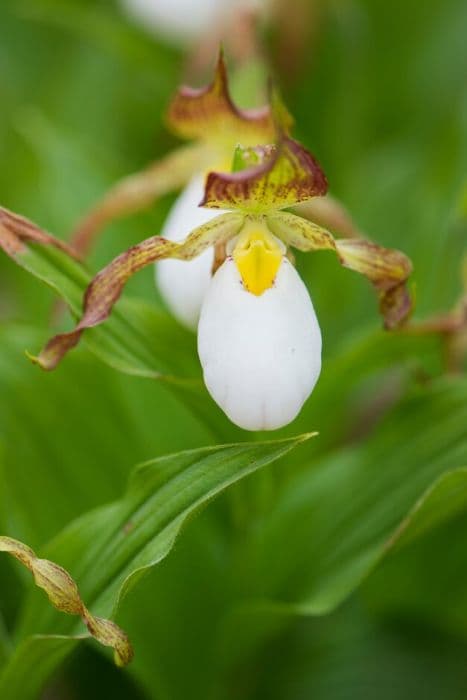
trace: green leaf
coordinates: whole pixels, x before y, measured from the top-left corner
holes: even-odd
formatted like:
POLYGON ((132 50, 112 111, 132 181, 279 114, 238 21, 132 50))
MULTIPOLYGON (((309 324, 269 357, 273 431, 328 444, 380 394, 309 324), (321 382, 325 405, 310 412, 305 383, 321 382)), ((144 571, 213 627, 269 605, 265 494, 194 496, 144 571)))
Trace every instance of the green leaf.
MULTIPOLYGON (((74 518, 89 510, 119 497, 123 491, 132 465, 154 457, 185 449, 195 448, 212 442, 212 431, 194 416, 183 393, 180 400, 168 390, 164 382, 150 382, 118 372, 96 361, 95 357, 84 349, 72 354, 60 370, 53 374, 40 371, 22 355, 24 347, 39 347, 44 333, 19 324, 10 324, 0 330, 0 409, 1 471, 0 490, 2 507, 2 532, 11 532, 35 548, 40 547, 74 518), (54 506, 44 509, 44 497, 54 506)), ((193 390, 193 402, 197 398, 193 390)))
MULTIPOLYGON (((105 609, 110 616, 116 610, 120 601, 146 570, 162 560, 169 552, 183 524, 194 511, 233 483, 283 456, 312 435, 306 435, 286 440, 205 448, 160 458, 142 465, 134 471, 127 493, 121 500, 92 512, 74 522, 49 546, 44 554, 68 568, 77 582, 81 593, 93 615, 101 616, 105 609)), ((45 608, 42 600, 32 596, 21 626, 21 637, 36 633, 72 634, 78 632, 70 618, 57 617, 52 610, 45 608)), ((11 672, 8 665, 0 678, 0 696, 9 697, 11 672)), ((22 693, 24 700, 35 696, 22 693)), ((15 675, 14 682, 19 682, 15 675)))
MULTIPOLYGON (((228 421, 210 398, 201 380, 194 335, 182 328, 168 315, 143 302, 122 298, 108 322, 101 327, 91 329, 85 335, 86 342, 91 351, 107 364, 120 371, 137 376, 162 380, 179 394, 183 395, 188 405, 201 412, 217 435, 225 440, 234 435, 228 421)), ((66 303, 75 317, 80 316, 83 297, 91 278, 85 267, 62 249, 63 243, 47 234, 27 220, 2 210, 7 223, 12 229, 2 227, 2 246, 15 262, 54 290, 66 303)))
POLYGON ((302 470, 284 486, 274 508, 251 538, 247 560, 256 584, 250 581, 250 596, 275 600, 305 614, 322 614, 333 609, 361 582, 395 544, 400 536, 409 537, 411 524, 418 535, 457 513, 466 506, 466 472, 451 473, 467 464, 467 380, 445 380, 434 382, 430 388, 414 392, 386 417, 376 431, 360 445, 336 451, 315 462, 313 469, 302 470))
POLYGON ((35 635, 26 639, 17 645, 7 664, 2 670, 0 677, 0 689, 5 700, 13 700, 17 698, 24 698, 24 700, 35 700, 39 697, 38 693, 49 677, 57 667, 73 650, 76 646, 77 640, 69 637, 61 636, 53 636, 35 635))
MULTIPOLYGON (((221 695, 217 688, 231 688, 232 678, 240 678, 239 664, 257 665, 257 650, 291 627, 297 614, 323 613, 325 609, 311 608, 311 600, 318 585, 330 596, 329 610, 351 594, 376 566, 381 565, 403 537, 424 535, 466 507, 467 479, 460 480, 463 469, 452 472, 456 465, 467 462, 466 383, 443 381, 421 390, 400 404, 361 445, 302 463, 298 474, 291 461, 310 451, 310 442, 288 457, 286 469, 274 470, 272 509, 263 510, 259 518, 249 513, 249 522, 232 543, 232 534, 200 527, 200 518, 164 566, 152 575, 124 606, 127 610, 120 622, 129 629, 136 643, 147 648, 145 659, 137 657, 132 672, 155 692, 161 686, 170 697, 202 696, 221 695), (190 588, 203 591, 210 603, 201 610, 192 611, 196 594, 190 588), (191 655, 184 663, 184 675, 181 679, 176 659, 191 655), (427 516, 423 530, 417 515, 422 504, 427 516), (188 572, 188 581, 178 582, 188 572), (427 423, 431 431, 419 429, 427 423)), ((460 536, 457 557, 453 557, 453 570, 459 570, 462 551, 460 536)))

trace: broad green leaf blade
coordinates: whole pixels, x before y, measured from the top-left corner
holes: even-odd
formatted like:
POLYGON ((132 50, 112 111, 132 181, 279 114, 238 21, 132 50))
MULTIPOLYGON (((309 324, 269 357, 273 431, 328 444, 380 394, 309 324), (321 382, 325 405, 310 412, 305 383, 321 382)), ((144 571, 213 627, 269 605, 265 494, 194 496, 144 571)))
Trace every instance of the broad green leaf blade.
POLYGON ((331 610, 349 595, 378 563, 404 530, 408 538, 412 517, 418 533, 458 513, 466 504, 464 471, 453 477, 441 477, 467 465, 467 381, 458 379, 434 382, 430 388, 419 390, 399 405, 364 443, 332 453, 315 462, 314 468, 297 473, 283 489, 272 512, 264 521, 251 541, 248 559, 256 584, 251 586, 253 597, 273 599, 304 614, 322 614, 331 610), (432 485, 441 478, 437 487, 432 485))
MULTIPOLYGON (((247 541, 242 530, 236 546, 205 544, 210 540, 206 530, 197 536, 211 554, 212 563, 193 537, 201 519, 189 531, 165 565, 145 581, 135 596, 129 598, 123 609, 128 608, 120 621, 125 626, 138 618, 140 627, 134 641, 150 649, 144 661, 137 656, 131 672, 146 683, 161 683, 174 698, 185 698, 189 694, 210 696, 206 688, 231 687, 226 679, 231 671, 250 664, 264 645, 290 627, 296 614, 310 614, 311 609, 297 606, 294 597, 301 579, 306 581, 315 569, 326 585, 325 556, 332 556, 332 552, 320 551, 315 559, 317 541, 327 532, 318 530, 320 513, 330 526, 341 517, 344 500, 362 503, 346 479, 335 479, 335 470, 325 474, 329 458, 310 461, 303 469, 320 471, 320 477, 314 480, 315 495, 307 488, 301 496, 300 488, 311 476, 299 478, 296 472, 289 477, 294 485, 294 500, 300 508, 293 519, 287 516, 290 489, 285 478, 275 485, 277 501, 271 514, 264 512, 259 521, 251 519, 247 541), (197 615, 187 612, 193 597, 176 582, 189 571, 189 582, 184 587, 194 586, 196 590, 208 590, 209 608, 197 615), (283 524, 276 550, 269 549, 270 542, 263 537, 271 517, 278 530, 281 526, 281 515, 283 524), (284 564, 283 596, 269 594, 268 584, 284 564), (184 662, 185 679, 178 678, 177 667, 172 668, 171 659, 178 654, 192 654, 189 661, 184 662), (190 626, 190 639, 204 645, 202 651, 190 652, 190 641, 183 637, 183 623, 190 626), (263 546, 268 546, 259 582, 255 576, 256 557, 262 557, 263 546), (192 570, 200 566, 208 568, 209 584, 202 584, 192 570), (293 551, 293 569, 287 562, 289 549, 293 551), (252 555, 248 543, 252 537, 257 547, 252 555), (196 670, 197 664, 209 668, 209 674, 196 670), (221 635, 212 640, 212 631, 221 629, 221 635), (287 580, 290 574, 290 590, 287 580)), ((460 484, 460 477, 464 470, 449 470, 457 463, 455 452, 446 452, 448 471, 436 481, 430 480, 435 471, 447 467, 438 456, 438 449, 443 452, 442 432, 452 419, 441 418, 448 406, 445 401, 433 415, 433 420, 442 422, 432 442, 428 436, 413 430, 418 408, 422 402, 439 401, 443 384, 423 391, 417 398, 406 402, 379 428, 373 428, 370 450, 390 437, 397 443, 396 423, 407 420, 407 412, 414 414, 394 457, 407 472, 407 483, 388 465, 389 457, 384 461, 376 461, 372 478, 362 456, 365 449, 358 450, 360 467, 366 471, 358 479, 359 490, 368 492, 366 506, 358 510, 355 521, 348 523, 348 533, 336 532, 329 546, 337 549, 345 539, 356 546, 351 569, 347 556, 342 558, 342 579, 348 587, 345 596, 350 595, 361 580, 355 577, 371 536, 378 537, 379 527, 384 527, 377 564, 393 551, 404 527, 407 536, 420 536, 429 530, 418 527, 416 514, 422 503, 430 517, 427 521, 429 528, 436 527, 466 506, 467 478, 460 484), (413 448, 416 441, 427 442, 426 454, 420 453, 418 462, 413 448), (374 490, 376 477, 391 481, 380 493, 374 490), (399 519, 395 525, 384 523, 388 517, 399 519), (453 473, 459 476, 458 485, 451 481, 453 473), (444 488, 449 481, 453 489, 444 488), (399 493, 405 485, 407 493, 399 493), (403 461, 406 450, 408 461, 403 461)), ((464 403, 463 392, 458 392, 458 402, 452 395, 450 405, 453 414, 459 418, 458 437, 452 432, 447 437, 453 447, 465 441, 465 413, 458 412, 458 405, 464 403)), ((280 477, 293 470, 291 459, 309 451, 310 443, 289 456, 286 470, 281 470, 280 477)), ((363 566, 359 571, 363 579, 370 571, 363 566)), ((340 565, 336 555, 335 570, 340 565)))
MULTIPOLYGON (((309 434, 283 440, 210 447, 188 451, 156 459, 140 466, 133 473, 127 494, 119 501, 92 512, 75 521, 47 548, 46 555, 50 558, 53 554, 63 567, 69 566, 93 612, 102 616, 106 609, 110 615, 118 606, 121 597, 141 571, 159 561, 167 554, 187 517, 199 507, 239 480, 283 456, 314 435, 309 434)), ((33 628, 37 619, 35 613, 30 620, 33 628)))
MULTIPOLYGON (((122 597, 146 570, 160 561, 167 555, 187 518, 197 509, 235 482, 285 455, 312 435, 306 435, 290 439, 264 443, 231 445, 194 450, 158 459, 144 464, 135 471, 127 493, 121 500, 92 512, 72 523, 47 549, 46 555, 68 568, 79 585, 80 591, 95 616, 107 609, 111 615, 116 609, 122 597)), ((36 632, 68 635, 81 632, 70 618, 58 617, 36 596, 32 595, 21 626, 21 635, 24 639, 36 632)), ((8 664, 0 677, 0 690, 8 697, 11 671, 8 664)))
MULTIPOLYGON (((193 388, 193 403, 199 398, 199 407, 187 407, 187 397, 180 388, 181 401, 161 382, 149 382, 116 371, 98 362, 87 350, 73 354, 59 372, 47 373, 39 371, 21 355, 24 348, 40 347, 44 332, 18 324, 8 324, 0 333, 0 464, 1 468, 0 495, 5 507, 2 511, 2 532, 11 532, 34 548, 39 548, 73 519, 95 507, 118 498, 123 492, 132 466, 153 457, 198 447, 212 442, 212 432, 194 412, 201 414, 204 403, 193 388), (44 508, 43 498, 45 494, 54 507, 44 508), (23 438, 27 424, 27 441, 23 438)), ((204 405, 206 423, 210 417, 204 405)))

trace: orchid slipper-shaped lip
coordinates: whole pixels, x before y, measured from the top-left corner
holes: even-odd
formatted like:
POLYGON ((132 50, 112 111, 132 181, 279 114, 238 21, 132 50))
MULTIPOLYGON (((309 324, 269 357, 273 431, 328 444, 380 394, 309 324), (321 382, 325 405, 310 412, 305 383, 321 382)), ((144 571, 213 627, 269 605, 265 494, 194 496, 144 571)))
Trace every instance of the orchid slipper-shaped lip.
MULTIPOLYGON (((272 108, 239 111, 230 98, 224 62, 221 55, 213 83, 205 89, 181 88, 169 108, 170 123, 179 136, 197 141, 195 145, 171 154, 167 160, 118 184, 87 220, 87 235, 112 218, 140 207, 163 190, 164 177, 172 187, 183 180, 190 181, 170 213, 161 236, 150 237, 122 253, 95 276, 85 292, 83 316, 72 331, 54 336, 34 361, 46 370, 54 369, 68 351, 79 342, 82 333, 106 320, 132 274, 156 261, 159 286, 171 310, 186 325, 195 327, 199 316, 198 349, 206 386, 211 396, 234 423, 248 430, 274 430, 292 421, 315 386, 321 367, 321 335, 311 298, 288 256, 290 247, 303 251, 332 250, 342 265, 365 275, 377 290, 386 328, 395 328, 406 320, 412 304, 405 285, 412 268, 409 260, 400 252, 388 250, 359 237, 336 240, 327 229, 286 210, 326 194, 327 180, 315 157, 289 135, 291 117, 274 94, 272 108), (232 171, 225 172, 227 161, 233 160, 232 171)), ((18 244, 15 231, 26 237, 39 235, 34 225, 6 214, 2 247, 18 244)))
POLYGON ((411 270, 410 261, 401 253, 383 248, 361 238, 336 240, 328 230, 283 209, 326 193, 327 183, 321 168, 310 153, 286 134, 284 126, 278 121, 279 137, 277 143, 258 147, 237 147, 234 159, 234 172, 211 172, 206 179, 203 203, 207 211, 230 210, 198 225, 182 242, 154 236, 122 253, 94 278, 86 291, 83 316, 73 331, 55 336, 35 360, 45 369, 53 369, 86 329, 97 325, 107 318, 131 275, 151 263, 163 260, 190 261, 214 250, 216 271, 204 295, 198 333, 198 348, 206 385, 211 395, 233 422, 248 430, 274 429, 286 424, 295 417, 316 383, 320 371, 321 335, 309 294, 286 255, 290 247, 304 251, 331 250, 336 254, 341 264, 368 277, 378 292, 381 310, 387 328, 394 328, 404 321, 411 308, 406 282, 411 270))
POLYGON ((309 294, 294 267, 284 255, 284 246, 264 231, 259 239, 258 232, 251 235, 248 249, 244 243, 237 244, 234 256, 229 256, 214 276, 203 305, 198 331, 198 350, 204 374, 205 383, 212 397, 235 424, 248 430, 271 430, 285 425, 295 418, 317 381, 321 367, 321 333, 309 294))

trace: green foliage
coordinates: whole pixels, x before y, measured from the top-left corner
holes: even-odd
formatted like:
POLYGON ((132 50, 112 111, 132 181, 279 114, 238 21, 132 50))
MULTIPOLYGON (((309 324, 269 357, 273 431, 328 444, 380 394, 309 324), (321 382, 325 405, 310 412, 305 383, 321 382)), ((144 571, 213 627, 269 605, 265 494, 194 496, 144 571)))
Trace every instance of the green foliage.
MULTIPOLYGON (((463 376, 446 373, 446 344, 439 336, 380 332, 375 300, 367 281, 339 267, 327 253, 297 255, 297 265, 312 294, 325 341, 322 377, 298 419, 265 444, 228 424, 202 387, 194 337, 176 324, 163 309, 149 269, 134 278, 106 324, 83 335, 83 347, 73 351, 55 373, 43 373, 25 359, 24 350, 36 353, 53 331, 71 327, 65 311, 49 317, 56 290, 78 316, 83 290, 92 273, 128 246, 158 232, 172 200, 167 197, 143 213, 111 225, 100 240, 86 269, 65 259, 58 251, 30 247, 23 264, 46 284, 0 256, 0 518, 2 533, 24 540, 39 553, 70 569, 92 614, 114 614, 135 647, 135 661, 123 672, 110 666, 110 655, 91 642, 82 645, 73 637, 85 630, 75 619, 54 611, 21 567, 5 558, 0 559, 0 697, 36 699, 42 686, 59 697, 231 700, 237 698, 344 700, 355 698, 460 698, 466 694, 467 385, 463 376), (291 437, 316 430, 319 436, 294 448, 291 437), (174 539, 189 514, 189 521, 174 545, 174 539), (136 585, 137 572, 151 567, 136 585), (84 669, 98 669, 90 679, 84 669)), ((417 321, 450 309, 462 293, 460 261, 466 252, 465 182, 467 143, 464 43, 467 13, 463 0, 406 4, 356 0, 350 3, 323 3, 316 30, 294 75, 276 75, 296 123, 295 135, 317 156, 328 178, 331 192, 345 203, 361 228, 378 244, 402 250, 413 258, 417 321)), ((180 77, 183 55, 129 23, 113 3, 78 0, 5 0, 0 7, 0 72, 2 76, 0 203, 29 217, 62 239, 116 179, 139 169, 175 145, 163 127, 162 112, 180 77)))

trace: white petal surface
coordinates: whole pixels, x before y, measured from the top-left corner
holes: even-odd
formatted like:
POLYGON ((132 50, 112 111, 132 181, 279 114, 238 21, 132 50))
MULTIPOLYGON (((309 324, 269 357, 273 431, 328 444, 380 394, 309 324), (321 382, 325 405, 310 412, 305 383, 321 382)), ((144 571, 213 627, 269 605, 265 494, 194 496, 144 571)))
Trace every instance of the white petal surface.
POLYGON ((226 10, 234 4, 233 0, 181 0, 121 0, 122 5, 129 15, 136 21, 155 33, 177 39, 192 39, 207 31, 217 22, 221 19, 226 10))
MULTIPOLYGON (((174 316, 186 326, 192 329, 196 329, 203 300, 211 279, 211 271, 213 263, 213 249, 208 249, 192 261, 169 260, 163 260, 155 264, 156 281, 163 297, 174 316)), ((219 210, 202 208, 198 206, 203 197, 204 187, 204 178, 200 175, 192 179, 176 201, 171 210, 161 232, 162 236, 170 240, 179 241, 183 240, 190 231, 219 215, 219 210)))
POLYGON ((244 290, 235 262, 229 257, 215 274, 205 298, 198 327, 198 349, 206 385, 212 397, 234 423, 247 430, 272 430, 287 424, 295 418, 317 381, 321 367, 321 334, 312 303, 306 288, 292 264, 285 257, 281 264, 274 285, 259 297, 244 290))

